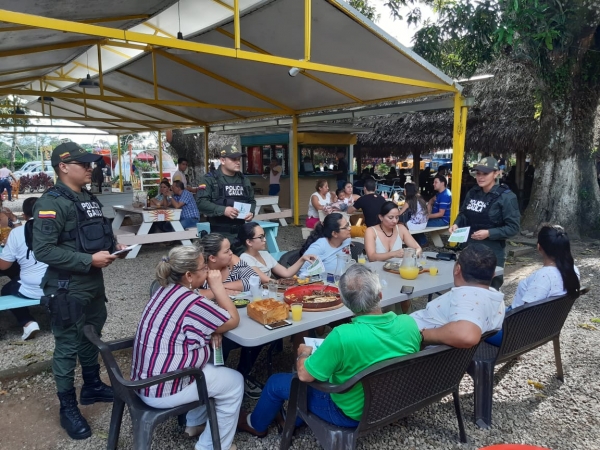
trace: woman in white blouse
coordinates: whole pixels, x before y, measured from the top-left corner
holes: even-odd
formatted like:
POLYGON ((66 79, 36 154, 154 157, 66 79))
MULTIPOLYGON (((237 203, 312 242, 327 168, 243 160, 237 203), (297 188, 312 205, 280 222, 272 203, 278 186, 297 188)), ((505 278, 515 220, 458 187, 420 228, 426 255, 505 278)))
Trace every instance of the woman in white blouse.
MULTIPOLYGON (((543 266, 528 277, 519 282, 515 296, 511 305, 507 309, 507 311, 528 303, 532 303, 552 297, 567 295, 578 296, 580 288, 579 270, 574 264, 574 260, 571 253, 569 237, 560 225, 545 225, 539 230, 537 248, 543 259, 543 266)), ((502 340, 502 330, 498 333, 485 341, 499 347, 502 340)))
POLYGON ((308 216, 306 222, 306 226, 312 229, 320 221, 318 211, 323 210, 326 205, 336 201, 336 195, 329 192, 329 188, 327 180, 317 180, 316 185, 316 191, 311 195, 308 206, 308 216))
POLYGON ((306 261, 312 261, 316 258, 312 255, 305 254, 294 264, 288 268, 278 263, 266 249, 266 239, 264 230, 257 222, 249 222, 242 225, 238 233, 238 243, 246 248, 245 252, 239 258, 259 274, 262 283, 268 282, 274 274, 282 278, 287 278, 291 277, 297 273, 306 261))

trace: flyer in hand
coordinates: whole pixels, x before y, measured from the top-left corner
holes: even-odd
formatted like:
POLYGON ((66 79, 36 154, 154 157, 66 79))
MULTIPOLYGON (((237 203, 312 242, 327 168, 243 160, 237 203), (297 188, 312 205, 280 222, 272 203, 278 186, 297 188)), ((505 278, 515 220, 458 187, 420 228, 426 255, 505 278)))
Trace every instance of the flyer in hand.
POLYGON ((462 227, 464 228, 459 228, 454 231, 450 236, 448 240, 448 242, 460 243, 463 243, 467 241, 469 236, 470 228, 471 227, 462 227))
POLYGON ((308 276, 312 276, 319 275, 324 272, 325 272, 325 269, 323 264, 320 258, 317 257, 308 267, 306 270, 308 276))

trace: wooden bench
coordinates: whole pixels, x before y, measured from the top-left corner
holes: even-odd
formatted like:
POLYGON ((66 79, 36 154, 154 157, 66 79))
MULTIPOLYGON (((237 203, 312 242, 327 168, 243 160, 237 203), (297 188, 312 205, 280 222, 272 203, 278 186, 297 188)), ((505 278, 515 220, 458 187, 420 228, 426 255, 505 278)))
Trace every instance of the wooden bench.
POLYGON ((14 309, 22 307, 35 306, 40 304, 40 299, 27 299, 11 295, 6 296, 0 296, 0 310, 7 310, 14 309))
POLYGON ((295 425, 296 417, 300 416, 311 429, 323 448, 334 450, 346 450, 355 449, 357 439, 366 434, 395 422, 433 403, 438 402, 449 394, 453 395, 455 410, 458 422, 461 442, 467 442, 459 398, 459 385, 478 345, 468 349, 458 349, 442 345, 423 350, 417 353, 380 362, 360 372, 343 384, 336 385, 325 382, 303 383, 295 376, 292 381, 287 413, 280 448, 286 450, 290 447, 295 425), (328 393, 345 393, 358 383, 361 383, 364 391, 364 405, 362 418, 356 428, 342 428, 324 421, 308 410, 307 403, 307 386, 328 393))
POLYGON ((119 243, 127 245, 160 243, 170 241, 187 240, 197 238, 197 229, 193 228, 183 231, 167 232, 141 235, 129 234, 120 235, 119 240, 118 238, 119 243))
POLYGON ((439 248, 443 248, 444 246, 441 236, 443 234, 448 234, 449 224, 448 226, 434 227, 427 227, 421 230, 416 230, 410 231, 411 235, 425 233, 429 234, 434 245, 439 248))
POLYGON ((253 220, 264 221, 275 219, 284 219, 288 217, 292 217, 293 213, 292 209, 284 209, 278 212, 264 213, 260 213, 254 216, 253 220))
MULTIPOLYGON (((523 305, 507 312, 502 327, 502 341, 499 347, 483 342, 478 348, 468 369, 468 373, 474 380, 474 419, 478 427, 486 429, 491 426, 494 376, 494 367, 498 364, 506 362, 549 342, 553 342, 558 379, 564 382, 560 348, 560 333, 567 317, 577 297, 564 296, 551 298, 533 303, 523 305)), ((589 288, 581 288, 580 295, 587 293, 589 288)))

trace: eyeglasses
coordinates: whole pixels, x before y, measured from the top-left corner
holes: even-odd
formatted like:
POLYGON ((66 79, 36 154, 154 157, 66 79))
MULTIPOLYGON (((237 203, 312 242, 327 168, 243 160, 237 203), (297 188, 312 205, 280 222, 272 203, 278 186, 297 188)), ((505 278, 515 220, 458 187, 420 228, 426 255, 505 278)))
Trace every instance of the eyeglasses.
POLYGON ((87 169, 91 168, 91 163, 89 162, 82 162, 73 161, 73 162, 64 163, 67 164, 73 165, 72 164, 81 166, 82 168, 87 169))
POLYGON ((208 272, 209 268, 208 265, 203 266, 205 267, 199 268, 194 272, 208 272))
POLYGON ((266 240, 266 236, 264 234, 257 236, 249 239, 253 240, 256 239, 261 239, 259 240, 264 241, 266 240))
POLYGON ((347 229, 345 230, 349 230, 351 229, 351 225, 352 224, 348 223, 346 225, 342 227, 341 225, 340 230, 347 229))

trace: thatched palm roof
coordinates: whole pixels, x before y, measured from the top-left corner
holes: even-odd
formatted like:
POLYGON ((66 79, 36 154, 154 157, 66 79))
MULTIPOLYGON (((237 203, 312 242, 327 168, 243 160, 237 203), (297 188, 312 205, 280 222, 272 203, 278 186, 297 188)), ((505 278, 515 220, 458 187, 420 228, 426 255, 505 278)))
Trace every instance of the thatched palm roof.
MULTIPOLYGON (((528 152, 533 150, 540 123, 535 118, 535 81, 524 62, 506 59, 502 59, 479 70, 479 74, 493 74, 494 78, 466 85, 464 96, 474 97, 474 106, 469 109, 467 129, 466 151, 470 153, 512 153, 520 150, 528 152)), ((449 110, 410 114, 396 120, 376 122, 373 133, 359 135, 358 144, 372 156, 386 156, 391 154, 401 156, 414 152, 428 153, 434 150, 452 148, 453 113, 449 110)))

